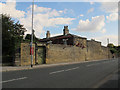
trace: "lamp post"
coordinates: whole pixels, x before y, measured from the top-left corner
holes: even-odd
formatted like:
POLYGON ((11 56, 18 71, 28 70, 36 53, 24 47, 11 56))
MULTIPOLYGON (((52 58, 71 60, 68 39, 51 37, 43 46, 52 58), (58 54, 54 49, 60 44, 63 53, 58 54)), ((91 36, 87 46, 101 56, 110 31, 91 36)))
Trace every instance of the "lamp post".
POLYGON ((31 51, 31 67, 33 67, 33 49, 32 45, 33 41, 33 18, 34 6, 34 0, 33 0, 32 5, 32 24, 31 31, 32 29, 31 37, 31 41, 30 46, 31 48, 30 47, 31 51))
POLYGON ((109 58, 109 38, 107 39, 108 45, 108 60, 109 58))

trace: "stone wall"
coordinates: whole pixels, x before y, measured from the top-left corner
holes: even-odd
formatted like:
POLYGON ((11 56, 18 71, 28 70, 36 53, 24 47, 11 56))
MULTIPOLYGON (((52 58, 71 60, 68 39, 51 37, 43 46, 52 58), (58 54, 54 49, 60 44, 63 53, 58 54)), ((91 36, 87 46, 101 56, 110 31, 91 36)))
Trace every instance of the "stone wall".
POLYGON ((46 63, 56 63, 69 62, 84 61, 85 61, 86 57, 86 49, 85 48, 83 49, 79 48, 81 47, 72 46, 66 45, 68 46, 57 44, 58 45, 52 44, 51 44, 47 46, 46 51, 46 63))
MULTIPOLYGON (((31 65, 31 61, 30 48, 30 44, 28 43, 21 43, 21 65, 31 65)), ((33 60, 33 64, 35 64, 35 44, 33 44, 34 49, 33 60)))
MULTIPOLYGON (((31 65, 31 61, 30 48, 30 44, 28 43, 21 43, 20 52, 18 53, 16 53, 15 64, 16 66, 20 66, 31 65)), ((33 64, 35 64, 35 45, 33 44, 34 49, 33 60, 33 64)))
POLYGON ((107 59, 112 57, 112 55, 108 49, 107 47, 103 46, 101 46, 101 42, 96 42, 98 41, 90 40, 92 41, 87 41, 87 60, 98 60, 107 59))
MULTIPOLYGON (((31 65, 31 61, 30 48, 30 44, 28 43, 21 43, 21 45, 18 51, 16 52, 15 57, 14 65, 16 66, 20 66, 31 65)), ((33 64, 37 64, 35 63, 41 64, 45 63, 45 59, 43 63, 39 56, 43 55, 41 56, 43 56, 45 52, 44 51, 46 50, 40 50, 44 53, 40 53, 39 55, 39 50, 42 49, 43 49, 47 46, 46 45, 45 43, 41 43, 36 45, 38 46, 36 48, 34 43, 33 45, 34 49, 33 60, 33 64)))
POLYGON ((74 46, 72 46, 66 45, 68 46, 57 44, 49 44, 46 49, 46 63, 50 64, 51 63, 57 63, 70 62, 85 61, 100 60, 104 60, 110 58, 112 58, 112 54, 110 52, 107 47, 101 46, 101 42, 92 41, 88 41, 87 43, 87 47, 82 49, 82 48, 74 46))
MULTIPOLYGON (((79 47, 71 45, 52 44, 48 44, 46 47, 46 44, 38 44, 38 48, 37 51, 35 51, 35 46, 33 43, 34 51, 33 60, 33 64, 35 64, 35 62, 38 62, 38 64, 42 64, 44 63, 48 64, 55 63, 74 62, 80 61, 82 62, 84 61, 99 60, 105 59, 112 58, 112 54, 110 52, 107 47, 101 46, 101 42, 93 41, 94 40, 86 41, 86 43, 84 39, 84 44, 86 44, 86 47, 84 48, 79 47), (36 52, 36 54, 34 53, 36 52), (36 56, 36 59, 35 57, 36 56)), ((31 61, 30 48, 30 44, 28 43, 21 43, 21 45, 20 54, 16 56, 18 56, 15 61, 16 63, 16 65, 31 65, 31 61)))
POLYGON ((86 48, 86 40, 87 42, 86 38, 76 37, 74 39, 74 45, 78 45, 79 43, 79 46, 82 46, 80 47, 85 46, 86 48))

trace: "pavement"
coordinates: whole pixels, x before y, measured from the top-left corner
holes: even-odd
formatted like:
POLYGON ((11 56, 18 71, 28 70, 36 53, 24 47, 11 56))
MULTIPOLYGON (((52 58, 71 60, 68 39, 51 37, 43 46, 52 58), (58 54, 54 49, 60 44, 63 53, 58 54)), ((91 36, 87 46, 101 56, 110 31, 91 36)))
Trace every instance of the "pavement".
POLYGON ((23 70, 32 69, 39 68, 52 67, 62 65, 67 65, 72 64, 81 63, 92 62, 97 61, 99 60, 96 60, 92 61, 84 61, 80 62, 82 61, 78 62, 71 62, 63 63, 49 64, 43 64, 37 65, 33 65, 33 67, 30 66, 32 65, 22 66, 0 66, 0 72, 14 71, 19 70, 23 70))
MULTIPOLYGON (((2 80, 0 83, 2 86, 3 90, 5 89, 3 88, 118 88, 118 83, 119 77, 118 70, 119 72, 118 64, 119 64, 117 59, 106 60, 96 61, 81 63, 76 62, 74 63, 65 63, 57 64, 41 65, 35 66, 31 69, 17 70, 6 71, 2 72, 2 80)), ((29 67, 30 69, 30 66, 29 67)))

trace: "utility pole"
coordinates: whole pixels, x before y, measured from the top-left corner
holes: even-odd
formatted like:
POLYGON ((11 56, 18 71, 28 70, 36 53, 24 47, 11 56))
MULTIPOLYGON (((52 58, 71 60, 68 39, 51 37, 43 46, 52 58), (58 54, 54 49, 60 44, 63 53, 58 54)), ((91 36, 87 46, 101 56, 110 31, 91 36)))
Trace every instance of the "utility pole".
POLYGON ((32 5, 32 24, 31 31, 32 29, 31 38, 31 42, 30 46, 31 48, 30 47, 31 51, 31 67, 33 67, 33 49, 32 45, 33 41, 33 18, 34 6, 34 0, 33 0, 32 5))
MULTIPOLYGON (((109 38, 107 38, 107 44, 109 45, 109 38)), ((109 47, 108 48, 108 60, 109 58, 109 47)))

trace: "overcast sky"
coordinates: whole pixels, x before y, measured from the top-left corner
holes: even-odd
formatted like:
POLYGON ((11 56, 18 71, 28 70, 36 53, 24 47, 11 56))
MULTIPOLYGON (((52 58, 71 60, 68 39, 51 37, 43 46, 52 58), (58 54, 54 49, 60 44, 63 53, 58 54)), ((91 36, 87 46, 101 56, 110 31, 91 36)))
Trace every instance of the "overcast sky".
MULTIPOLYGON (((85 2, 41 2, 35 2, 34 5, 34 25, 35 35, 39 38, 44 38, 46 34, 46 31, 49 30, 51 34, 51 36, 59 35, 63 34, 63 29, 65 25, 68 25, 70 33, 91 39, 95 39, 97 41, 101 41, 103 46, 104 44, 106 47, 108 37, 110 39, 110 43, 113 43, 114 45, 118 45, 118 3, 116 2, 87 2, 89 0, 84 0, 85 2)), ((30 5, 33 3, 29 2, 16 2, 16 0, 8 0, 4 0, 4 2, 0 2, 0 8, 2 12, 2 13, 6 13, 10 15, 15 21, 19 20, 21 24, 25 25, 24 26, 27 30, 26 35, 27 33, 31 34, 31 10, 32 6, 30 5), (2 5, 2 9, 1 7, 2 5)))

